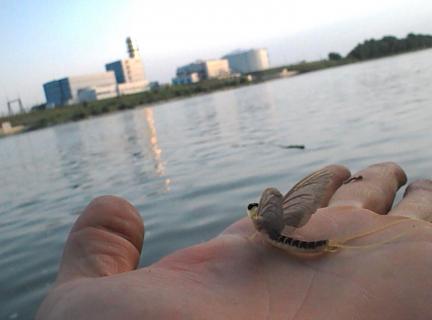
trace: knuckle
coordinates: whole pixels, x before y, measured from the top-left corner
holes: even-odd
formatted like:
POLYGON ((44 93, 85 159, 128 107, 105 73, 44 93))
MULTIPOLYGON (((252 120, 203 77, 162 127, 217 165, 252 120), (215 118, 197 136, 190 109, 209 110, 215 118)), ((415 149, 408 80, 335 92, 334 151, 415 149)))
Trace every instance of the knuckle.
POLYGON ((351 174, 348 168, 342 165, 336 164, 331 164, 333 165, 326 166, 324 169, 332 173, 333 174, 333 178, 337 180, 344 180, 350 176, 351 174))
POLYGON ((431 192, 432 194, 432 180, 428 179, 420 179, 415 181, 414 181, 408 185, 405 194, 411 193, 410 192, 419 190, 431 192))
POLYGON ((383 173, 383 174, 388 175, 395 176, 398 182, 399 186, 405 184, 407 180, 407 177, 404 171, 401 166, 399 166, 396 162, 388 161, 389 162, 384 162, 372 165, 370 168, 375 169, 377 169, 383 173))
POLYGON ((110 209, 130 210, 134 208, 129 202, 122 198, 117 196, 109 195, 102 195, 104 196, 99 196, 95 198, 89 203, 88 208, 91 209, 99 209, 112 210, 110 209))

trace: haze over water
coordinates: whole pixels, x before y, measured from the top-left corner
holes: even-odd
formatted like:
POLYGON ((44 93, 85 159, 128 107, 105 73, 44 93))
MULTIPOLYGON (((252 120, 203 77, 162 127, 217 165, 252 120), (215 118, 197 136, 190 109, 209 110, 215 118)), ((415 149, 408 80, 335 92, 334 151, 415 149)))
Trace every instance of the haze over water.
POLYGON ((346 66, 241 88, 219 92, 54 127, 7 138, 0 140, 0 175, 1 179, 0 210, 0 319, 30 319, 48 288, 54 280, 65 239, 78 214, 92 198, 104 194, 115 194, 124 197, 137 207, 145 221, 146 231, 141 267, 147 265, 176 249, 201 242, 215 236, 231 223, 244 216, 247 203, 257 200, 264 187, 273 186, 285 191, 303 176, 329 163, 340 163, 348 166, 354 171, 376 162, 392 160, 402 165, 410 179, 429 177, 432 167, 431 129, 432 117, 432 49, 414 53, 346 66), (280 146, 304 143, 306 150, 286 149, 280 146))

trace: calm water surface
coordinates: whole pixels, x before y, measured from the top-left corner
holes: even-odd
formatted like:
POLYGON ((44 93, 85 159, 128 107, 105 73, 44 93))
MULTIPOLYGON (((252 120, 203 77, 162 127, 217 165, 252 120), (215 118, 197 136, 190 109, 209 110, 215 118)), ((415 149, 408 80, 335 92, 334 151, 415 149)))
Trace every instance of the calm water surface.
POLYGON ((257 199, 263 188, 273 186, 285 190, 304 175, 328 163, 342 163, 355 170, 376 162, 390 160, 399 162, 406 170, 411 179, 428 176, 432 171, 432 50, 343 67, 163 104, 156 107, 142 108, 11 137, 0 140, 0 319, 30 319, 54 278, 67 234, 80 211, 94 197, 104 194, 115 194, 124 197, 137 207, 145 221, 146 233, 141 265, 145 266, 176 249, 204 241, 218 234, 231 223, 244 216, 246 204, 257 199), (279 145, 306 144, 306 150, 284 149, 279 145))

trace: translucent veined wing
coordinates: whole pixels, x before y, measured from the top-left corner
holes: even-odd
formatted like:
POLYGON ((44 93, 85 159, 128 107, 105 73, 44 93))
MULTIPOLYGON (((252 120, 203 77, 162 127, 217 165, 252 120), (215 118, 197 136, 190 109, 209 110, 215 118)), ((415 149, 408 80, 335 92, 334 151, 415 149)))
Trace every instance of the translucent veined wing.
POLYGON ((283 196, 277 189, 273 188, 268 188, 262 193, 258 208, 258 217, 260 217, 260 227, 265 230, 270 234, 277 234, 281 232, 284 227, 282 206, 283 196))
POLYGON ((325 169, 322 169, 307 176, 300 181, 284 196, 282 201, 283 219, 284 224, 295 227, 300 227, 306 224, 309 220, 312 214, 319 208, 325 194, 326 189, 331 181, 332 173, 325 169))

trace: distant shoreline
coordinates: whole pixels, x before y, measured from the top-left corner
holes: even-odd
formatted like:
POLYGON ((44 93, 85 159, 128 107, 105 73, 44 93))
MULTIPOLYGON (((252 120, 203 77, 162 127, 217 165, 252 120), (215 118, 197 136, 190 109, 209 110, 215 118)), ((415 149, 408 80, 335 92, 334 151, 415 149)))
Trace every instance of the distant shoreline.
MULTIPOLYGON (((209 80, 190 85, 162 86, 156 90, 150 91, 108 99, 43 110, 39 110, 0 118, 0 124, 4 122, 10 122, 13 127, 22 126, 24 129, 16 133, 27 132, 69 122, 74 122, 114 112, 128 110, 138 107, 148 106, 220 91, 230 89, 261 83, 272 80, 284 78, 346 65, 360 62, 364 62, 427 49, 431 48, 421 48, 413 50, 391 54, 370 59, 360 60, 349 58, 343 58, 336 60, 321 60, 281 66, 261 71, 238 77, 218 80, 209 80)), ((0 135, 1 138, 7 135, 0 135)))
POLYGON ((153 105, 220 91, 230 89, 261 83, 272 80, 285 78, 308 72, 316 71, 347 64, 354 62, 343 60, 336 62, 327 60, 320 61, 305 62, 294 65, 278 67, 259 72, 255 72, 251 74, 253 80, 249 80, 247 75, 236 78, 203 81, 195 84, 171 86, 162 86, 159 90, 150 91, 108 99, 43 110, 39 110, 0 118, 0 123, 5 122, 9 122, 14 126, 25 126, 21 132, 27 132, 69 122, 74 122, 101 115, 119 111, 129 110, 138 107, 153 105), (290 70, 287 72, 294 72, 285 76, 282 70, 290 70))

